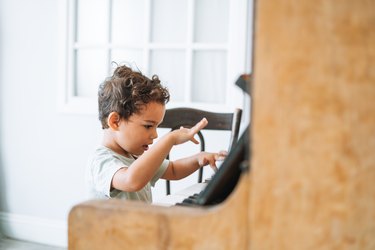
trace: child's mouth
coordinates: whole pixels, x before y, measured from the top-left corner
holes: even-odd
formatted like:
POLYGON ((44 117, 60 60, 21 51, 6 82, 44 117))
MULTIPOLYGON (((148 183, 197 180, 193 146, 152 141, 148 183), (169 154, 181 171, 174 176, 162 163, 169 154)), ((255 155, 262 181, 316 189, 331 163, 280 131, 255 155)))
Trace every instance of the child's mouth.
POLYGON ((144 152, 145 150, 146 152, 149 148, 149 146, 147 145, 143 145, 144 152))

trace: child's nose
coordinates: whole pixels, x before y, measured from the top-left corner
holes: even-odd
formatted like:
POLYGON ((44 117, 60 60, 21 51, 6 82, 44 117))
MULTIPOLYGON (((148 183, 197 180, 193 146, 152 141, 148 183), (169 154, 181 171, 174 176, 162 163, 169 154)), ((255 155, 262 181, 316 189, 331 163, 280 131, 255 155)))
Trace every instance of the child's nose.
POLYGON ((151 134, 151 138, 154 139, 156 139, 158 136, 158 134, 156 130, 154 130, 151 134))

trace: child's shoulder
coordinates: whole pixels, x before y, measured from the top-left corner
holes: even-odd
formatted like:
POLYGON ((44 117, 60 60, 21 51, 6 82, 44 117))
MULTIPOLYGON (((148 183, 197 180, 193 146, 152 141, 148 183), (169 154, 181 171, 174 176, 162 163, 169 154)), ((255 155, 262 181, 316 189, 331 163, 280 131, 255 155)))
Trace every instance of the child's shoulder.
POLYGON ((130 163, 135 160, 134 159, 126 157, 117 153, 111 149, 105 146, 101 145, 95 149, 95 150, 93 154, 93 159, 97 159, 95 160, 102 159, 116 159, 121 161, 123 162, 130 163))
POLYGON ((94 152, 94 153, 99 154, 110 154, 114 153, 111 149, 102 145, 98 145, 100 146, 97 146, 94 152))

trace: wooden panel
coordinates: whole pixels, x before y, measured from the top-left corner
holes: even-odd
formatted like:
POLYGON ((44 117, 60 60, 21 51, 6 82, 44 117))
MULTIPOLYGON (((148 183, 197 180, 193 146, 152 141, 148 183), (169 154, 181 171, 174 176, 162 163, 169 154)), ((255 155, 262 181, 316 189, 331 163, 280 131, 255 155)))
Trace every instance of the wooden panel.
POLYGON ((72 209, 69 216, 69 241, 68 246, 70 250, 96 250, 109 249, 113 250, 134 249, 211 249, 215 250, 226 249, 247 249, 248 243, 248 222, 247 218, 249 190, 249 175, 245 174, 240 181, 234 193, 222 204, 211 208, 163 207, 136 202, 117 200, 90 201, 79 204, 72 209))
POLYGON ((252 172, 253 182, 250 207, 251 249, 375 249, 375 31, 375 1, 369 0, 325 0, 311 1, 283 0, 277 1, 263 0, 257 2, 256 8, 255 47, 253 99, 253 151, 252 172))

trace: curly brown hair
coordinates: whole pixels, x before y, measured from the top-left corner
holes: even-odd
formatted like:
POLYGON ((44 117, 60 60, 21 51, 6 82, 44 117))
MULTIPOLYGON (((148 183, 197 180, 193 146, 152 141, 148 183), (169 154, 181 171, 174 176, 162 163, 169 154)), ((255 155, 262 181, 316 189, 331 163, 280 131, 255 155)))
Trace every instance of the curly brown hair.
POLYGON ((138 114, 143 106, 151 102, 156 102, 162 104, 166 104, 169 100, 170 97, 168 89, 162 86, 157 75, 153 75, 151 79, 145 76, 140 72, 134 71, 128 67, 123 65, 116 68, 112 76, 108 78, 99 86, 98 97, 99 118, 103 129, 108 128, 107 119, 111 112, 117 112, 120 116, 120 118, 128 119, 133 113, 138 114))

